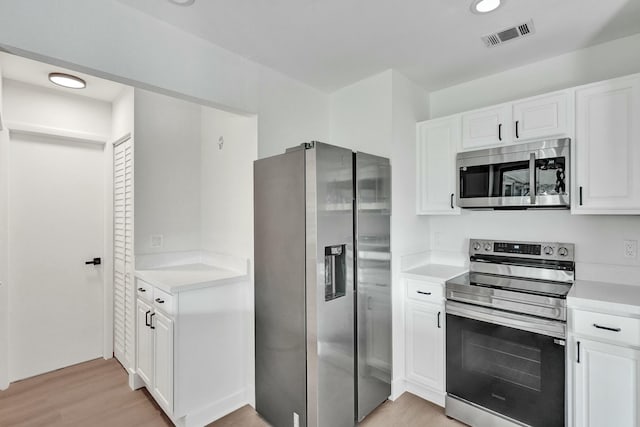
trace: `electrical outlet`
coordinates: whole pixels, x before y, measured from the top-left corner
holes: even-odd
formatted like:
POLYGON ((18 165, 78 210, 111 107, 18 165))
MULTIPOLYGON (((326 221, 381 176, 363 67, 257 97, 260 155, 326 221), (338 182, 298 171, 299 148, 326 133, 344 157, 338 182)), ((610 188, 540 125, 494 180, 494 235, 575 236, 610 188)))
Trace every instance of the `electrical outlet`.
POLYGON ((627 258, 636 258, 637 256, 637 240, 624 240, 624 256, 627 258))

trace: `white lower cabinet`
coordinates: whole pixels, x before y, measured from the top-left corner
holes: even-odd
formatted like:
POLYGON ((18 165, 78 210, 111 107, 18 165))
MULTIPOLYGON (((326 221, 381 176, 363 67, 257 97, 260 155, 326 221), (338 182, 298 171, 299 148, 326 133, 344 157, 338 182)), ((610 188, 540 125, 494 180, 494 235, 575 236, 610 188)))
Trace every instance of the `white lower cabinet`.
POLYGON ((150 315, 153 311, 150 305, 139 299, 137 301, 137 322, 136 332, 137 340, 136 347, 136 369, 137 373, 146 384, 152 384, 154 361, 153 362, 154 350, 154 336, 153 331, 149 326, 149 319, 150 315))
POLYGON ((579 362, 575 366, 575 426, 588 427, 635 427, 640 426, 640 418, 638 410, 640 403, 640 351, 619 346, 583 339, 577 339, 575 344, 580 346, 579 353, 580 357, 579 362))
POLYGON ((159 402, 163 406, 169 411, 173 411, 173 337, 173 320, 156 310, 155 334, 154 345, 154 356, 155 368, 153 386, 153 391, 159 402))
POLYGON ((173 412, 173 377, 174 373, 173 358, 174 348, 173 344, 174 320, 150 306, 139 298, 137 304, 137 332, 136 359, 137 373, 144 382, 158 403, 170 416, 173 412))
MULTIPOLYGON (((571 360, 573 376, 573 426, 578 427, 640 427, 640 413, 638 407, 640 403, 640 348, 634 347, 625 342, 620 341, 621 333, 628 329, 628 325, 621 326, 611 321, 605 324, 592 320, 601 318, 603 314, 575 310, 572 317, 580 322, 587 319, 582 332, 578 325, 573 324, 571 329, 580 331, 577 335, 573 335, 571 341, 573 356, 571 360), (601 338, 602 331, 611 334, 610 338, 601 338)), ((625 318, 629 320, 640 322, 640 319, 625 318)), ((607 316, 613 320, 617 316, 607 316)))
POLYGON ((409 280, 411 286, 408 286, 408 293, 405 313, 406 331, 405 339, 406 379, 407 390, 421 397, 440 405, 444 407, 445 383, 445 336, 444 321, 445 317, 444 304, 441 298, 434 298, 432 303, 420 298, 435 294, 432 290, 438 284, 409 280))
POLYGON ((228 283, 197 289, 168 293, 138 278, 138 288, 136 328, 136 373, 139 379, 138 386, 145 386, 152 396, 177 427, 201 427, 225 415, 232 409, 240 407, 247 403, 250 395, 245 374, 250 367, 248 338, 251 332, 248 314, 246 282, 228 283))

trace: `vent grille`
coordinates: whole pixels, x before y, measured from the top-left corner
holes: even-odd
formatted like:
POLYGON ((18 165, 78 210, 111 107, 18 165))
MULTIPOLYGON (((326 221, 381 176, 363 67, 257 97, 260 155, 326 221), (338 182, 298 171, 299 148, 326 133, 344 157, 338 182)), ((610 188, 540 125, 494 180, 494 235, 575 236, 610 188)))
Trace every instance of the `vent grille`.
POLYGON ((529 21, 519 25, 505 29, 501 31, 487 35, 482 37, 482 40, 486 47, 491 47, 499 45, 509 41, 534 34, 535 30, 532 19, 529 21))

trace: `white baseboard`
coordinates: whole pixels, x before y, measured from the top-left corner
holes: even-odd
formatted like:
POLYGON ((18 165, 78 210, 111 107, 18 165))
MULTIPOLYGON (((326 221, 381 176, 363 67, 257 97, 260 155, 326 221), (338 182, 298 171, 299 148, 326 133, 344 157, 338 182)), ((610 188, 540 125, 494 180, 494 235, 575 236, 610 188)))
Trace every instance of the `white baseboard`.
POLYGON ((443 407, 445 406, 445 397, 446 393, 441 391, 434 390, 428 387, 408 381, 406 381, 406 391, 407 391, 417 396, 443 407))
POLYGON ((211 423, 240 408, 248 404, 246 399, 247 395, 247 389, 243 389, 212 404, 196 412, 190 413, 177 420, 173 420, 175 425, 181 427, 201 427, 211 423))
POLYGON ((391 384, 391 395, 389 396, 389 400, 394 401, 398 398, 406 391, 407 391, 406 386, 406 382, 403 377, 399 379, 393 380, 391 384))
POLYGON ((145 384, 141 377, 135 373, 129 370, 129 379, 128 383, 131 390, 136 390, 146 386, 145 385, 145 384))

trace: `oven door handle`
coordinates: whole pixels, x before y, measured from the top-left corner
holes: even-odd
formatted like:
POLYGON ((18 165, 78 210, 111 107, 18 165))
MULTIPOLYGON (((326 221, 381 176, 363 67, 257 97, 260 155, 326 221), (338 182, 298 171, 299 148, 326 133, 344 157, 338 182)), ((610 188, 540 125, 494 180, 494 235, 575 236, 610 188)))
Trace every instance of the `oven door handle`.
POLYGON ((472 319, 487 323, 510 327, 516 329, 562 339, 566 339, 566 324, 565 322, 539 318, 532 316, 503 311, 490 308, 470 305, 453 301, 446 301, 446 314, 472 319))

